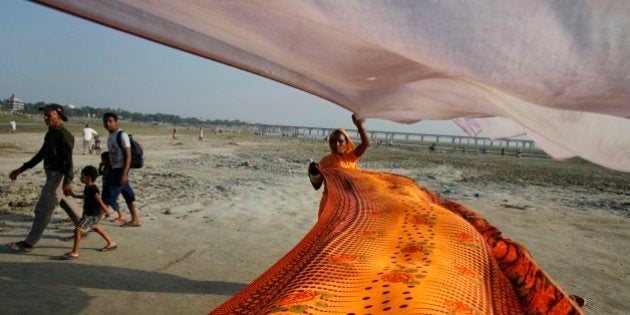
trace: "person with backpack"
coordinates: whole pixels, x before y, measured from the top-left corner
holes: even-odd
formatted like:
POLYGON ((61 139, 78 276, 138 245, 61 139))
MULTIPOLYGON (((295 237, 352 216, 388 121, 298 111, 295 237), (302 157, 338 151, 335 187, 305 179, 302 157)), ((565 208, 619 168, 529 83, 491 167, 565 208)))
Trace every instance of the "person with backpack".
POLYGON ((141 225, 137 212, 136 201, 135 194, 129 182, 128 176, 130 168, 132 168, 132 160, 136 160, 133 166, 137 168, 142 166, 142 151, 137 142, 130 140, 130 136, 118 127, 118 117, 115 113, 109 112, 104 114, 103 119, 103 124, 109 133, 107 144, 109 155, 111 170, 105 179, 106 184, 103 190, 103 199, 114 211, 120 211, 120 206, 117 201, 119 195, 122 194, 129 209, 131 217, 131 220, 122 224, 121 227, 140 227, 141 225))

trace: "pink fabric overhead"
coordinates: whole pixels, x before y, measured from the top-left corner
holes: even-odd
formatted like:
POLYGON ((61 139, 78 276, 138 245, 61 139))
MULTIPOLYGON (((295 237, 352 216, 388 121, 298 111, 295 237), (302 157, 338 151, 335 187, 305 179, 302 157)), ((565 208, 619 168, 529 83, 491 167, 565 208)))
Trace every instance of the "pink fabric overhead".
POLYGON ((291 1, 254 0, 242 1, 172 0, 42 0, 38 2, 149 39, 270 78, 322 97, 364 117, 381 118, 404 123, 412 123, 425 119, 454 119, 467 133, 474 134, 481 131, 495 138, 527 134, 552 156, 561 159, 578 156, 610 168, 630 172, 630 6, 630 2, 614 0, 570 1, 393 1, 347 0, 341 1, 291 1))

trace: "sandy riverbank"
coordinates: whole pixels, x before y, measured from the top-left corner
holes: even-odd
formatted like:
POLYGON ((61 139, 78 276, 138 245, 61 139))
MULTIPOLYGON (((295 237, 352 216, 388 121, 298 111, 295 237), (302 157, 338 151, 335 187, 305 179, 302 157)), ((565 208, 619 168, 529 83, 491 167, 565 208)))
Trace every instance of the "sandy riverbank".
MULTIPOLYGON (((131 179, 138 196, 143 228, 122 228, 107 222, 104 227, 120 245, 117 251, 106 253, 95 251, 104 244, 98 235, 90 235, 83 243, 80 260, 67 263, 56 259, 72 246, 61 239, 71 233, 72 227, 62 210, 58 210, 44 237, 33 253, 16 255, 0 248, 0 286, 4 288, 0 301, 4 313, 62 313, 66 314, 145 313, 205 313, 224 301, 260 274, 296 244, 315 222, 321 192, 313 191, 305 174, 309 158, 318 159, 327 151, 324 141, 227 134, 207 134, 204 142, 198 142, 193 132, 184 133, 176 141, 165 135, 135 135, 146 148, 147 167, 133 171, 131 179)), ((587 312, 591 314, 624 314, 630 312, 630 225, 630 175, 606 170, 580 161, 561 163, 544 159, 420 152, 387 147, 369 148, 363 164, 364 168, 397 173, 412 177, 420 184, 473 208, 502 230, 505 235, 526 245, 545 270, 565 289, 588 299, 587 312)), ((0 134, 0 244, 22 239, 30 227, 33 209, 44 177, 40 165, 24 174, 13 184, 6 175, 32 156, 42 143, 43 134, 37 133, 0 134)), ((88 164, 99 164, 96 156, 81 155, 79 141, 75 149, 75 171, 88 164)))

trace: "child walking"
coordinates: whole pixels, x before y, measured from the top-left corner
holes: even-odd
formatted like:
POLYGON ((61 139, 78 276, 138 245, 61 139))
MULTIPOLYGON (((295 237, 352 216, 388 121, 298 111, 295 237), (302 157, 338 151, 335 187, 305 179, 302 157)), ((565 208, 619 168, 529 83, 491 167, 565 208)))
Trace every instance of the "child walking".
MULTIPOLYGON (((81 170, 81 182, 85 184, 83 196, 84 201, 83 206, 83 215, 76 225, 74 233, 74 243, 72 251, 60 257, 63 260, 71 260, 79 258, 79 246, 81 239, 82 233, 90 229, 95 231, 107 241, 107 245, 99 250, 103 252, 109 251, 117 249, 117 245, 102 228, 98 224, 101 218, 106 212, 106 207, 101 198, 98 187, 94 183, 98 175, 98 170, 92 166, 87 166, 81 170)), ((72 193, 73 197, 81 197, 80 195, 76 195, 72 193)))

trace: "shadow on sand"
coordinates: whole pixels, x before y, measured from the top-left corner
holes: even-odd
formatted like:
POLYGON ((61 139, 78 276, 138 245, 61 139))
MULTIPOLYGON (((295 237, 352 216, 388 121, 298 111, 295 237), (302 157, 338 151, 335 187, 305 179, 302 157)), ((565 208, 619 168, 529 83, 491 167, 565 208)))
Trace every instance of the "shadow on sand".
POLYGON ((2 262, 0 266, 0 285, 2 289, 2 299, 1 313, 6 314, 25 314, 30 313, 34 310, 50 313, 76 314, 86 307, 93 297, 82 292, 79 288, 90 288, 138 292, 227 295, 233 295, 243 288, 246 284, 217 281, 198 281, 164 273, 106 266, 96 266, 72 263, 53 262, 47 263, 32 263, 2 262))

